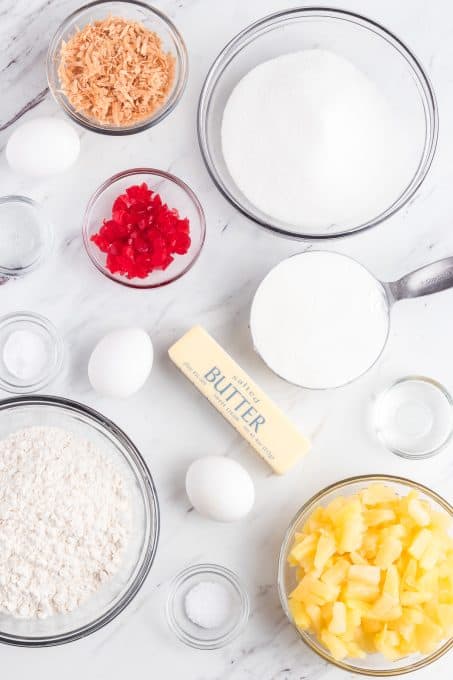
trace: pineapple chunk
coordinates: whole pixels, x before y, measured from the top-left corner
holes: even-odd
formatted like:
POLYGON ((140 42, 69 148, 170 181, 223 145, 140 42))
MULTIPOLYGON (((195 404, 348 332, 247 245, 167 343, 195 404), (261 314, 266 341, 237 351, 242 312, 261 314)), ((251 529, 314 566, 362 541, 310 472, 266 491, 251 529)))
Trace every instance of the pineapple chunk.
POLYGON ((293 620, 297 627, 305 630, 310 628, 310 619, 302 602, 290 598, 289 603, 289 607, 293 620))
POLYGON ((400 579, 397 567, 394 565, 390 565, 386 572, 383 588, 383 594, 389 595, 394 601, 399 602, 400 579))
POLYGON ((289 556, 291 560, 297 564, 301 562, 301 560, 310 555, 314 555, 316 550, 316 536, 313 534, 307 535, 297 542, 295 546, 292 549, 289 556))
POLYGON ((317 571, 322 572, 331 556, 335 553, 336 549, 336 545, 334 537, 329 533, 322 533, 319 538, 317 543, 315 556, 314 557, 314 566, 317 571))
POLYGON ((335 634, 343 634, 347 631, 347 626, 346 607, 344 603, 340 601, 338 601, 332 604, 332 616, 329 623, 328 628, 329 632, 335 634))
POLYGON ((348 574, 349 568, 349 563, 346 559, 342 558, 338 558, 334 564, 323 572, 321 576, 321 580, 330 585, 334 586, 338 586, 342 584, 345 580, 348 574))
POLYGON ((385 536, 377 551, 374 563, 383 569, 386 569, 394 563, 401 555, 403 547, 402 543, 399 539, 389 536, 385 536))
POLYGON ((319 606, 311 604, 307 604, 306 608, 307 614, 311 622, 311 626, 318 634, 321 630, 322 624, 322 620, 321 609, 319 606))
POLYGON ((394 491, 390 487, 380 484, 373 484, 365 489, 361 492, 361 496, 364 504, 371 506, 376 505, 380 503, 392 502, 396 499, 396 495, 394 491))
POLYGON ((400 602, 387 593, 383 593, 370 609, 367 616, 370 619, 375 619, 383 622, 387 622, 401 617, 402 613, 402 609, 398 603, 400 602))
POLYGON ((431 518, 429 510, 424 503, 416 498, 412 498, 408 503, 408 515, 413 519, 415 523, 421 527, 429 526, 431 518))
POLYGON ((408 550, 409 554, 417 560, 419 561, 425 551, 430 545, 432 541, 433 536, 431 531, 423 527, 416 535, 413 541, 408 550))
POLYGON ((369 565, 358 565, 354 564, 349 567, 348 578, 351 580, 355 580, 368 585, 376 586, 380 583, 381 572, 380 568, 375 566, 369 565))
POLYGON ((320 635, 321 640, 330 652, 335 660, 342 660, 348 656, 348 649, 345 643, 341 641, 341 639, 327 630, 323 630, 320 635))
POLYGON ((396 517, 395 513, 392 509, 386 508, 377 508, 365 511, 365 520, 368 527, 372 527, 383 524, 388 523, 395 521, 396 517))

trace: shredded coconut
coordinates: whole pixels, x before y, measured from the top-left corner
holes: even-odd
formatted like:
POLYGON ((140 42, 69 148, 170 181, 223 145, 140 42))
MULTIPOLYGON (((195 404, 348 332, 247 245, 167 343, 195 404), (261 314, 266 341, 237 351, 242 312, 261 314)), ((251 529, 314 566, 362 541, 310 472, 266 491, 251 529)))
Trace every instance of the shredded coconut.
POLYGON ((73 107, 78 111, 102 124, 124 127, 148 118, 167 101, 174 80, 175 60, 173 54, 164 52, 161 37, 138 22, 114 16, 88 24, 61 45, 61 59, 58 71, 62 90, 73 107))
POLYGON ((118 570, 127 538, 130 519, 129 500, 123 476, 108 457, 90 442, 76 439, 72 434, 62 429, 51 427, 31 427, 16 432, 0 441, 0 612, 23 618, 44 618, 53 614, 70 612, 79 606, 118 570))

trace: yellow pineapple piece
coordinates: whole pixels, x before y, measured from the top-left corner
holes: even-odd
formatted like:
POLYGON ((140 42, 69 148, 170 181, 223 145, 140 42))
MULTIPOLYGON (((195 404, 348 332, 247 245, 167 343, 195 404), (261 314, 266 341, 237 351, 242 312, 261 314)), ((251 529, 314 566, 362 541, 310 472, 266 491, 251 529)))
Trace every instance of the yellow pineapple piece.
POLYGON ((357 642, 351 641, 346 643, 347 651, 347 656, 351 658, 357 658, 362 659, 366 658, 366 652, 357 642))
POLYGON ((297 627, 306 630, 310 628, 310 619, 302 602, 290 598, 288 605, 294 622, 297 627))
POLYGON ((291 551, 289 555, 290 559, 297 564, 301 562, 301 560, 308 556, 314 556, 316 551, 317 542, 317 538, 315 534, 306 535, 298 541, 291 551))
POLYGON ((389 487, 382 484, 373 484, 363 490, 360 494, 364 504, 370 506, 376 505, 380 503, 392 502, 397 498, 396 493, 389 487))
POLYGON ((448 604, 437 604, 437 612, 438 620, 444 631, 445 637, 449 637, 453 635, 453 606, 448 604))
POLYGON ((344 597, 345 601, 356 600, 362 601, 367 603, 372 602, 379 596, 379 589, 377 585, 372 585, 358 581, 351 580, 346 583, 344 591, 344 597))
POLYGON ((314 559, 314 566, 317 571, 322 572, 331 556, 336 552, 336 545, 334 537, 329 533, 325 532, 320 535, 317 544, 314 559))
POLYGON ((321 640, 330 652, 335 660, 341 660, 347 657, 348 653, 348 649, 345 643, 341 641, 339 637, 324 629, 321 633, 320 638, 321 640))
POLYGON ((417 648, 424 654, 428 654, 435 650, 438 645, 440 640, 442 640, 444 633, 441 627, 430 620, 430 619, 426 618, 423 622, 417 626, 416 630, 417 648))
POLYGON ((398 649, 400 641, 399 634, 395 631, 388 630, 386 626, 381 631, 375 635, 375 648, 379 651, 389 660, 395 660, 399 658, 399 654, 398 649))
POLYGON ((383 569, 386 569, 390 566, 400 557, 403 547, 402 542, 398 539, 391 536, 385 536, 377 551, 375 559, 375 564, 383 569))
POLYGON ((424 551, 419 561, 419 566, 426 570, 432 570, 437 564, 440 558, 441 552, 436 542, 432 542, 424 551))
POLYGON ((332 608, 332 615, 328 628, 329 632, 333 633, 337 635, 343 634, 347 631, 347 626, 346 607, 344 603, 339 601, 333 603, 332 608))
POLYGON ((332 566, 325 570, 321 576, 321 580, 330 585, 337 586, 341 585, 345 580, 348 574, 349 568, 349 563, 346 559, 342 558, 337 558, 337 559, 332 566))
POLYGON ((363 618, 361 625, 364 632, 373 634, 381 631, 383 627, 383 623, 377 619, 373 619, 363 618))
POLYGON ((322 620, 321 609, 318 605, 306 604, 306 610, 307 614, 310 620, 311 626, 318 634, 321 630, 322 624, 322 620))
POLYGON ((412 558, 410 558, 404 571, 401 578, 401 582, 403 587, 414 588, 416 583, 417 575, 417 562, 412 558))
POLYGON ((352 564, 361 565, 368 565, 368 561, 367 560, 360 552, 354 551, 349 554, 349 559, 351 560, 352 564))
POLYGON ((402 613, 402 609, 398 601, 390 595, 384 592, 376 601, 370 609, 366 617, 370 619, 375 619, 383 622, 387 622, 401 617, 402 613))
POLYGON ((400 579, 397 567, 394 565, 390 565, 387 570, 385 576, 383 587, 383 594, 389 595, 394 601, 399 602, 400 584, 400 579))
POLYGON ((431 531, 425 528, 424 528, 417 532, 408 550, 409 554, 417 560, 420 560, 422 556, 425 551, 430 545, 432 541, 433 535, 431 531))
POLYGON ((413 519, 416 524, 421 527, 429 526, 431 519, 431 515, 429 509, 424 502, 416 498, 411 498, 408 502, 407 507, 409 516, 413 519))
POLYGON ((369 528, 375 526, 393 522, 396 520, 396 515, 395 511, 389 508, 373 508, 365 511, 364 516, 365 522, 369 528))
POLYGON ((349 567, 348 578, 354 581, 358 581, 364 584, 375 586, 379 584, 381 575, 381 571, 379 567, 371 565, 360 565, 354 564, 349 567))

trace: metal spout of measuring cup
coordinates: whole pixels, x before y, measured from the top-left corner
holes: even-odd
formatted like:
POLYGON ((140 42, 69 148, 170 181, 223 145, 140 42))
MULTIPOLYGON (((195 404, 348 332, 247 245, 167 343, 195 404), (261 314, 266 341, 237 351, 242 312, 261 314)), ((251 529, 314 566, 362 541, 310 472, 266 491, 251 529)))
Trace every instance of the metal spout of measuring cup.
POLYGON ((424 266, 407 274, 401 278, 393 282, 384 282, 383 285, 388 297, 390 304, 405 299, 424 296, 443 291, 453 287, 453 256, 436 261, 424 266))

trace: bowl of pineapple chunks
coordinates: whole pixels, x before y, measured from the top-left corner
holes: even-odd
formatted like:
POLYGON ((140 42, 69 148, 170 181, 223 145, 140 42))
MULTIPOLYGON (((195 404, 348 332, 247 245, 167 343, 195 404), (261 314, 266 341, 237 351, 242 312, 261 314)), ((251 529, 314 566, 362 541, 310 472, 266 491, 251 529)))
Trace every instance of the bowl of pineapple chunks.
POLYGON ((317 494, 301 508, 288 529, 281 550, 279 562, 279 593, 283 608, 304 642, 323 658, 343 669, 361 674, 380 677, 403 674, 427 666, 453 647, 453 507, 436 493, 411 480, 387 475, 369 475, 346 479, 330 486, 317 494))

